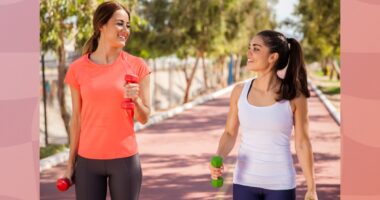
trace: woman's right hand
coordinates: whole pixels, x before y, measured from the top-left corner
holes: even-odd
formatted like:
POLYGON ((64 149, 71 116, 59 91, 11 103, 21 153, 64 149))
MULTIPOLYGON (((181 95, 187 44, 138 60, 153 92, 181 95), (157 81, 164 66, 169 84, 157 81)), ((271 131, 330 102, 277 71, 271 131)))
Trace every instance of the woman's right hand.
POLYGON ((124 85, 124 98, 129 98, 133 100, 134 101, 139 97, 139 93, 140 89, 139 88, 139 84, 135 83, 129 83, 124 85))
POLYGON ((223 164, 220 168, 216 168, 211 165, 211 163, 209 163, 209 167, 211 176, 212 179, 217 180, 219 176, 220 177, 221 177, 223 172, 224 172, 224 166, 223 164))

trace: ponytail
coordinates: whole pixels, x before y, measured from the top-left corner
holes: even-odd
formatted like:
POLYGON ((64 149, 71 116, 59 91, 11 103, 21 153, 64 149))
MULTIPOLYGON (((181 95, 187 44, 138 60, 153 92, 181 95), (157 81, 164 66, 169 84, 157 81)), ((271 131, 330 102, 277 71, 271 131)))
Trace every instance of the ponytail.
POLYGON ((97 48, 98 46, 99 32, 95 32, 86 42, 83 48, 82 55, 83 55, 94 52, 97 48))
POLYGON ((282 81, 281 86, 279 91, 280 99, 285 99, 290 100, 300 95, 301 94, 308 98, 310 97, 310 93, 308 89, 307 76, 303 54, 301 46, 298 41, 293 38, 287 38, 287 42, 289 45, 289 57, 288 64, 284 79, 282 81))

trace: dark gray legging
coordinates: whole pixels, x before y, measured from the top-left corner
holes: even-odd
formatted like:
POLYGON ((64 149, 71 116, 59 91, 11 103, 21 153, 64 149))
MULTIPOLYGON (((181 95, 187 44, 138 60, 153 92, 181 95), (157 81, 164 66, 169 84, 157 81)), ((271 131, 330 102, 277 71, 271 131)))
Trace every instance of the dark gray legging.
POLYGON ((76 200, 105 200, 107 193, 107 179, 112 200, 138 200, 142 181, 142 174, 139 156, 138 154, 135 155, 130 157, 106 160, 89 159, 78 156, 77 157, 74 177, 76 193, 76 200))

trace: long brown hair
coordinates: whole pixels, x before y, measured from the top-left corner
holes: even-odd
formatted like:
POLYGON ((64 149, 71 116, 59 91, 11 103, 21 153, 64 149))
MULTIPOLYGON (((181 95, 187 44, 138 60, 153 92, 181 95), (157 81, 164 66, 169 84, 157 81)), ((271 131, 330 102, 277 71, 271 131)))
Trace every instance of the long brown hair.
POLYGON ((271 30, 266 30, 258 33, 257 35, 262 37, 265 45, 270 49, 270 53, 278 53, 279 57, 273 68, 274 73, 287 67, 284 79, 280 79, 282 83, 278 92, 278 101, 285 99, 291 100, 298 96, 302 93, 306 98, 310 97, 310 93, 308 89, 307 76, 304 59, 302 48, 298 41, 293 38, 286 38, 282 33, 271 30))
POLYGON ((122 9, 126 11, 128 15, 129 21, 130 19, 130 13, 126 6, 122 5, 122 4, 115 1, 108 1, 100 4, 96 9, 93 18, 92 22, 93 26, 93 34, 86 42, 83 48, 82 54, 92 53, 93 52, 97 49, 98 45, 98 41, 100 36, 100 27, 107 23, 114 13, 118 10, 122 9))

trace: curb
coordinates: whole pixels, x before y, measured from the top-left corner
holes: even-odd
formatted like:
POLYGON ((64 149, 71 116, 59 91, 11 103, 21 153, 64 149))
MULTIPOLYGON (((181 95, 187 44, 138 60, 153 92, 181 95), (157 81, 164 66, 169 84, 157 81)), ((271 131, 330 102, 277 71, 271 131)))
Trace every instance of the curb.
POLYGON ((317 88, 315 84, 314 84, 309 80, 308 79, 308 83, 311 87, 316 93, 319 98, 322 102, 329 112, 330 114, 338 125, 340 126, 340 113, 337 112, 337 110, 322 92, 317 88))
POLYGON ((134 128, 136 132, 145 128, 149 126, 157 123, 174 116, 177 114, 181 113, 186 110, 190 109, 196 106, 197 105, 202 104, 208 101, 212 100, 225 94, 231 91, 232 91, 234 85, 232 85, 227 87, 210 94, 203 96, 199 97, 192 101, 182 105, 169 110, 165 112, 156 114, 150 117, 150 118, 147 124, 143 125, 139 123, 135 123, 135 124, 134 128))
MULTIPOLYGON (((164 120, 172 117, 194 107, 198 105, 214 99, 223 95, 231 91, 232 91, 234 84, 227 87, 210 94, 199 97, 192 101, 182 105, 169 110, 165 112, 156 114, 150 117, 147 124, 143 125, 139 123, 135 123, 134 128, 135 132, 146 128, 152 125, 160 122, 164 120)), ((56 154, 45 158, 40 160, 40 172, 51 168, 59 164, 68 160, 69 156, 69 149, 65 148, 62 152, 56 154)))
POLYGON ((49 169, 59 164, 60 163, 67 161, 69 157, 69 149, 67 148, 65 148, 62 152, 58 153, 40 160, 40 172, 44 171, 45 170, 49 169))

